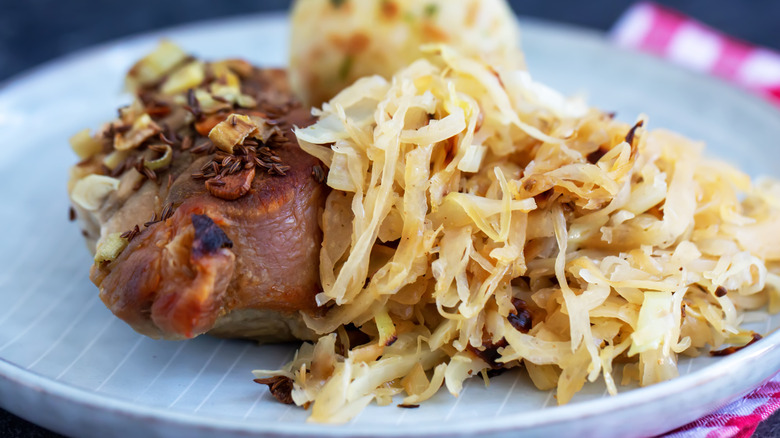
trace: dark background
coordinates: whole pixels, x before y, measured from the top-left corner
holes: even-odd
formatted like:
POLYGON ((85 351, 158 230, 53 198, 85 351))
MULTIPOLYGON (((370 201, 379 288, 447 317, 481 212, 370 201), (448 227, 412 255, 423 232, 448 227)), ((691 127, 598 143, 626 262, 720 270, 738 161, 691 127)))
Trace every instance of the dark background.
MULTIPOLYGON (((265 11, 286 9, 290 2, 285 0, 231 0, 227 1, 183 0, 132 0, 123 2, 112 0, 0 0, 0 80, 53 58, 79 49, 127 35, 188 22, 265 11)), ((780 0, 690 0, 676 1, 662 0, 658 2, 669 5, 712 26, 754 43, 780 49, 780 0)), ((519 14, 607 30, 632 2, 601 0, 523 0, 510 2, 519 14)))
MULTIPOLYGON (((54 58, 100 43, 128 35, 189 22, 267 11, 280 11, 288 8, 291 1, 285 0, 133 0, 122 2, 114 0, 0 0, 0 82, 21 72, 54 58)), ((709 25, 746 41, 780 50, 780 0, 690 0, 674 1, 662 0, 657 2, 668 5, 709 25)), ((531 0, 509 1, 518 14, 593 28, 606 31, 633 2, 600 0, 531 0)), ((55 437, 56 435, 0 410, 0 437, 55 437)), ((760 426, 754 436, 759 438, 780 437, 780 414, 776 414, 760 426)))

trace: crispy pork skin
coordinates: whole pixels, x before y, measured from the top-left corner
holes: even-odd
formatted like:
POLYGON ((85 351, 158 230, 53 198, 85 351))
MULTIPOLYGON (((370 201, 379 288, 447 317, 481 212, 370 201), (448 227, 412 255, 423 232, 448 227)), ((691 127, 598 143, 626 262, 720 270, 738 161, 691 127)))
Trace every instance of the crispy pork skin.
MULTIPOLYGON (((187 339, 207 332, 216 336, 252 338, 266 342, 317 338, 302 322, 301 313, 318 314, 314 296, 320 291, 317 258, 322 236, 318 222, 327 193, 321 177, 321 162, 299 149, 291 128, 311 124, 312 116, 292 99, 284 70, 243 68, 241 90, 257 103, 249 108, 234 106, 209 114, 196 106, 190 90, 187 105, 175 105, 175 101, 155 94, 155 86, 138 92, 150 113, 149 104, 159 109, 160 117, 152 119, 162 128, 159 139, 172 146, 172 159, 167 168, 150 173, 138 159, 117 177, 119 187, 107 196, 98 210, 89 210, 73 202, 91 248, 109 238, 120 234, 127 244, 115 259, 94 263, 90 278, 99 287, 101 299, 113 313, 141 333, 154 338, 187 339), (235 143, 235 151, 223 151, 206 137, 220 121, 228 130, 237 123, 230 117, 244 115, 265 129, 235 143), (182 113, 182 106, 192 115, 182 113)), ((160 141, 155 137, 140 146, 138 156, 147 144, 160 141)), ((92 160, 84 160, 79 166, 93 166, 92 160)), ((150 149, 164 151, 165 146, 150 149)))
POLYGON ((264 310, 292 320, 287 332, 283 330, 279 337, 283 339, 303 334, 297 311, 316 312, 314 296, 318 291, 318 251, 321 240, 318 217, 324 201, 324 187, 314 179, 312 169, 318 162, 293 143, 288 143, 276 153, 290 168, 284 176, 262 174, 255 177, 249 193, 235 200, 227 200, 211 195, 203 182, 190 178, 210 157, 197 159, 175 180, 161 205, 178 205, 170 219, 153 224, 132 240, 116 261, 104 267, 93 266, 92 279, 100 289, 102 299, 112 311, 139 331, 151 337, 188 338, 209 331, 220 317, 235 318, 236 324, 220 323, 216 333, 225 336, 243 336, 241 322, 247 318, 231 313, 244 310, 264 310))

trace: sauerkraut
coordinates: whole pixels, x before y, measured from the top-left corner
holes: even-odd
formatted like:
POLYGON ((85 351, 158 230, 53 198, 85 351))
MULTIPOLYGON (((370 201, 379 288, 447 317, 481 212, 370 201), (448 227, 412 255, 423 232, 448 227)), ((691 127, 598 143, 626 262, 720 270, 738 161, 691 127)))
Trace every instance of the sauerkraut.
POLYGON ((566 404, 585 383, 602 379, 610 394, 617 394, 619 383, 647 385, 676 377, 678 354, 696 356, 725 344, 745 345, 754 334, 740 328, 744 311, 778 303, 780 244, 780 183, 769 180, 755 182, 728 164, 702 156, 703 145, 666 130, 649 130, 646 116, 629 125, 533 81, 527 72, 462 55, 447 45, 426 46, 427 55, 386 80, 378 76, 364 77, 315 111, 318 123, 295 132, 302 147, 330 167, 326 182, 332 189, 322 219, 324 237, 320 257, 321 292, 316 300, 329 311, 321 318, 306 317, 306 324, 323 336, 314 344, 305 344, 282 370, 257 370, 256 375, 291 378, 293 402, 311 408, 311 422, 344 422, 371 402, 417 404, 444 388, 457 397, 465 379, 498 368, 524 368, 538 389, 556 389, 557 402, 566 404), (614 369, 623 363, 622 382, 615 382, 614 369))

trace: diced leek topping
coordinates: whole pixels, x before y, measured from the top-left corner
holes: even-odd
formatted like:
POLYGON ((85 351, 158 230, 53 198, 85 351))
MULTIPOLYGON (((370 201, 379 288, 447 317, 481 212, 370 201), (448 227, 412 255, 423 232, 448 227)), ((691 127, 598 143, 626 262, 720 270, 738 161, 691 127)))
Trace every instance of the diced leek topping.
POLYGON ((162 145, 165 149, 165 151, 161 157, 153 160, 149 160, 144 162, 145 167, 151 170, 155 170, 162 169, 167 167, 171 164, 173 155, 173 151, 170 145, 162 145))
POLYGON ((166 80, 161 87, 160 91, 164 94, 169 95, 177 94, 199 86, 205 78, 205 68, 202 62, 198 61, 193 61, 173 72, 166 80))
POLYGON ((160 128, 151 118, 148 114, 143 114, 135 120, 130 130, 124 134, 116 133, 114 144, 114 149, 122 151, 136 148, 149 138, 161 132, 160 128))
POLYGON ((108 169, 113 170, 117 168, 130 154, 130 150, 122 150, 124 151, 115 150, 110 153, 103 158, 103 163, 108 169))
POLYGON ((84 129, 71 137, 69 141, 74 152, 82 159, 86 159, 98 153, 102 150, 102 145, 100 141, 90 135, 90 129, 84 129))
POLYGON ((242 94, 237 96, 235 103, 239 106, 245 108, 252 108, 257 106, 257 101, 252 97, 248 95, 242 94))
POLYGON ((102 175, 91 174, 77 181, 71 194, 71 198, 74 203, 83 208, 90 211, 95 211, 100 207, 107 196, 118 188, 119 184, 118 179, 102 175))
POLYGON ((159 81, 171 70, 186 59, 188 55, 181 48, 169 41, 162 41, 154 51, 136 63, 130 71, 127 78, 128 88, 134 89, 138 86, 149 86, 159 81))
POLYGON ((118 257, 128 244, 128 240, 121 237, 121 233, 112 233, 107 236, 98 243, 94 260, 97 263, 110 262, 114 260, 118 257))
POLYGON ((212 114, 217 112, 221 110, 230 110, 231 106, 229 102, 224 102, 214 99, 211 93, 201 89, 199 89, 194 91, 200 110, 205 114, 212 114))
POLYGON ((218 148, 228 153, 233 153, 234 146, 241 144, 247 136, 258 131, 258 127, 249 116, 236 114, 232 114, 215 126, 209 133, 208 137, 218 148))
POLYGON ((211 63, 211 69, 216 79, 212 87, 218 84, 235 89, 240 89, 240 78, 230 69, 226 63, 222 62, 211 63))

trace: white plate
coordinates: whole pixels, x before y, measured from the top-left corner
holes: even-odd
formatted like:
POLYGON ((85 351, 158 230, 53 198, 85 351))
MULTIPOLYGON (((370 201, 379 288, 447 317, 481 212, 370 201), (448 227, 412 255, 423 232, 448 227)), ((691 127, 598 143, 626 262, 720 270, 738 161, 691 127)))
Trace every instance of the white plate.
MULTIPOLYGON (((68 136, 85 127, 97 127, 129 99, 120 93, 124 72, 133 61, 152 48, 159 36, 168 36, 199 55, 207 57, 241 56, 264 65, 284 65, 288 25, 282 15, 251 17, 194 25, 112 43, 47 65, 10 82, 0 89, 0 173, 2 180, 0 279, 0 404, 9 411, 64 434, 79 436, 306 436, 444 436, 467 435, 582 436, 621 437, 654 435, 689 422, 761 383, 780 368, 780 333, 774 333, 752 347, 722 359, 702 358, 680 361, 683 377, 648 388, 628 390, 615 397, 605 397, 602 383, 590 385, 569 405, 557 408, 551 393, 536 391, 521 373, 508 373, 493 380, 487 390, 478 378, 470 380, 457 400, 442 390, 434 399, 415 410, 372 406, 351 423, 337 428, 305 423, 306 411, 274 402, 264 388, 251 382, 251 368, 277 368, 291 356, 292 345, 255 347, 252 343, 203 337, 187 342, 158 342, 140 336, 110 314, 99 301, 86 272, 91 262, 76 225, 66 221, 68 202, 65 195, 66 170, 75 159, 67 146, 68 136)), ((671 128, 709 143, 709 152, 723 156, 753 174, 778 174, 780 115, 767 104, 712 79, 695 76, 651 58, 610 48, 597 33, 523 20, 525 50, 535 77, 568 93, 588 90, 595 104, 631 122, 641 110, 651 116, 651 126, 671 128)), ((759 323, 761 333, 780 326, 780 317, 759 323)))

